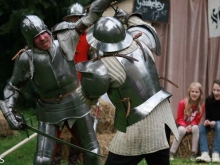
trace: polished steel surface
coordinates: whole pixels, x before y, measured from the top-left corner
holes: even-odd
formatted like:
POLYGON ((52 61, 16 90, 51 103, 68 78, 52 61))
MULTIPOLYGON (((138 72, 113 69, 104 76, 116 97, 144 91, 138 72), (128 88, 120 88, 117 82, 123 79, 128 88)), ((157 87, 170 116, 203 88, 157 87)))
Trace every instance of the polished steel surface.
POLYGON ((75 23, 63 21, 64 22, 62 22, 58 24, 54 27, 53 27, 52 31, 53 33, 56 32, 63 30, 72 29, 74 29, 76 25, 75 23))
POLYGON ((69 7, 67 12, 67 16, 66 15, 63 19, 65 20, 69 18, 67 17, 73 16, 81 16, 85 15, 85 11, 84 7, 80 4, 79 3, 75 3, 73 4, 69 7))
POLYGON ((48 30, 48 29, 46 25, 44 23, 38 16, 32 15, 28 15, 26 16, 25 16, 21 22, 20 27, 22 33, 26 40, 29 47, 32 48, 34 46, 33 43, 33 39, 40 34, 46 31, 50 34, 52 33, 48 30))
POLYGON ((109 77, 107 70, 103 63, 99 60, 95 61, 90 60, 90 61, 78 63, 76 65, 76 69, 81 72, 82 76, 82 81, 81 85, 82 85, 83 94, 87 97, 91 99, 95 99, 104 94, 108 89, 110 84, 109 77), (94 88, 95 87, 97 88, 94 88))
POLYGON ((140 40, 145 43, 152 52, 153 52, 157 55, 161 55, 161 47, 160 42, 158 36, 153 28, 146 24, 142 25, 132 27, 134 26, 132 26, 128 28, 128 31, 132 34, 130 35, 134 36, 139 33, 141 33, 141 36, 137 38, 139 39, 137 40, 140 40))
POLYGON ((90 29, 87 35, 87 40, 90 45, 95 48, 102 51, 103 52, 113 52, 122 50, 126 48, 132 44, 133 39, 129 33, 130 32, 125 31, 124 27, 123 26, 120 22, 120 21, 115 18, 111 17, 103 17, 99 19, 95 25, 94 28, 90 29))
POLYGON ((161 95, 157 97, 153 97, 157 93, 162 90, 159 80, 159 76, 156 69, 155 64, 148 52, 147 47, 144 43, 140 41, 146 56, 146 61, 142 51, 139 46, 139 48, 133 52, 126 55, 135 58, 139 61, 130 61, 122 57, 116 57, 121 64, 125 70, 126 74, 126 80, 123 85, 116 89, 111 89, 108 91, 108 95, 111 100, 115 106, 117 110, 115 116, 116 114, 115 121, 115 127, 122 132, 126 132, 126 127, 135 123, 141 120, 147 115, 162 101, 170 96, 169 94, 161 95), (126 114, 128 107, 128 102, 118 102, 123 99, 128 97, 130 101, 130 115, 126 118, 126 114), (153 98, 154 101, 149 104, 148 99, 153 98), (141 104, 145 105, 145 109, 142 108, 141 104))

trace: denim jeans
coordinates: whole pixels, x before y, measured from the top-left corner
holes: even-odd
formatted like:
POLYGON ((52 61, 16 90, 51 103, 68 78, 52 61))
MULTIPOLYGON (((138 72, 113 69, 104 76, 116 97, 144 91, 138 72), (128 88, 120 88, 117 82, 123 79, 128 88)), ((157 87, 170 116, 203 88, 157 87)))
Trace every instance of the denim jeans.
MULTIPOLYGON (((207 127, 203 126, 205 125, 200 125, 199 128, 199 135, 200 151, 203 152, 209 152, 207 137, 207 133, 213 128, 207 127)), ((212 149, 212 153, 216 152, 220 153, 220 121, 216 121, 215 127, 214 128, 215 134, 213 147, 212 149)))

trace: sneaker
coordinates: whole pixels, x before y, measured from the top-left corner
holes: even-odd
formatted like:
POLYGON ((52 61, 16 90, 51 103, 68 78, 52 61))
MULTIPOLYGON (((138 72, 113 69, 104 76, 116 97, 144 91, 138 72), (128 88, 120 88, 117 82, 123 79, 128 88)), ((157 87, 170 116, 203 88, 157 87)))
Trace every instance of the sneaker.
POLYGON ((171 161, 175 159, 174 158, 175 154, 171 152, 170 153, 170 158, 169 158, 171 161))
POLYGON ((195 161, 196 159, 196 153, 194 152, 192 152, 190 158, 191 161, 195 161))
POLYGON ((214 152, 213 154, 212 152, 212 162, 216 163, 219 162, 220 162, 219 153, 218 152, 214 152))
POLYGON ((211 162, 211 159, 208 153, 209 152, 202 152, 201 156, 197 157, 196 160, 198 162, 211 162))

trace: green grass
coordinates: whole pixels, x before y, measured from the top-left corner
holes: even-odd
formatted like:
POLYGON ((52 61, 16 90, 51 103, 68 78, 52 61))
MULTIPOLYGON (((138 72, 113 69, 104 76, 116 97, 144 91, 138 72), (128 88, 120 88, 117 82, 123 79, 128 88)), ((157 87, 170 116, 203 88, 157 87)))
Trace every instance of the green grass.
MULTIPOLYGON (((33 163, 33 156, 36 146, 36 137, 35 137, 14 151, 13 151, 9 153, 3 158, 4 160, 4 161, 3 165, 32 165, 33 163)), ((27 138, 27 136, 26 132, 21 132, 23 133, 17 132, 14 136, 2 137, 0 137, 0 155, 1 155, 20 142, 27 138)), ((37 124, 35 116, 31 117, 30 117, 34 112, 34 110, 30 110, 28 111, 24 111, 24 115, 25 119, 30 118, 33 120, 33 125, 35 128, 37 124)), ((34 133, 29 131, 29 135, 33 134, 34 133)))
MULTIPOLYGON (((36 146, 36 137, 35 137, 14 151, 11 152, 4 157, 4 163, 1 163, 1 160, 0 163, 0 164, 5 165, 32 165, 36 146)), ((20 142, 27 138, 27 136, 25 132, 21 133, 17 132, 17 134, 13 136, 4 137, 0 137, 0 155, 4 153, 6 151, 20 142)), ((192 162, 188 159, 180 158, 175 158, 175 160, 171 161, 171 165, 203 165, 200 163, 192 162)), ((33 125, 36 129, 37 125, 36 116, 32 116, 30 115, 34 113, 34 110, 30 110, 28 111, 24 111, 24 113, 25 119, 30 118, 31 118, 33 122, 33 125)), ((147 165, 147 164, 144 159, 143 161, 138 164, 139 165, 147 165)), ((62 165, 67 165, 67 161, 63 160, 62 165)), ((33 132, 29 131, 29 135, 33 134, 33 132)), ((209 165, 212 164, 214 165, 214 163, 209 163, 209 165)))
POLYGON ((202 163, 190 161, 189 159, 185 158, 177 158, 179 157, 175 158, 176 159, 172 161, 171 160, 170 165, 207 165, 205 164, 212 165, 216 165, 219 163, 215 164, 217 163, 202 163))

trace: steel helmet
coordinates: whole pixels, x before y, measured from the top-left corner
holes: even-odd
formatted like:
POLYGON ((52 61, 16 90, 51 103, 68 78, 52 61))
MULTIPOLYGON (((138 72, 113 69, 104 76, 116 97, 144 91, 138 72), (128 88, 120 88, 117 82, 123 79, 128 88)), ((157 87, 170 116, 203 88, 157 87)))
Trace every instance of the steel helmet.
POLYGON ((130 35, 128 31, 127 32, 121 22, 117 19, 113 17, 101 17, 94 26, 94 28, 90 29, 87 35, 87 40, 90 45, 95 48, 102 51, 103 52, 113 52, 122 50, 130 46, 133 40, 132 36, 130 35))
POLYGON ((63 17, 64 18, 62 19, 67 21, 69 17, 74 16, 84 16, 85 15, 85 11, 84 7, 80 4, 79 3, 75 3, 73 4, 69 7, 67 12, 67 16, 63 17))
POLYGON ((44 23, 38 16, 34 15, 27 15, 26 17, 25 15, 21 22, 20 27, 22 33, 26 40, 29 47, 30 48, 32 48, 34 46, 33 41, 35 37, 42 33, 46 31, 46 33, 47 31, 50 35, 51 33, 48 29, 46 25, 44 23))

